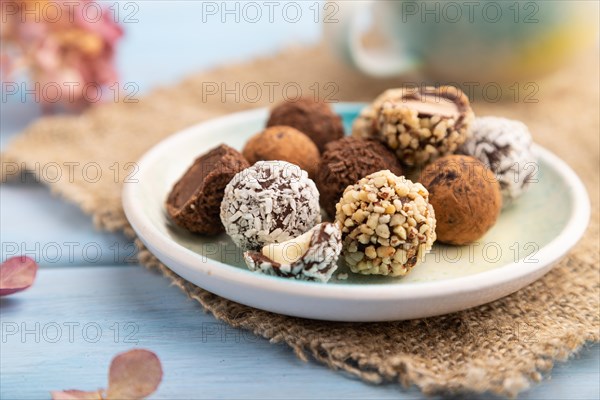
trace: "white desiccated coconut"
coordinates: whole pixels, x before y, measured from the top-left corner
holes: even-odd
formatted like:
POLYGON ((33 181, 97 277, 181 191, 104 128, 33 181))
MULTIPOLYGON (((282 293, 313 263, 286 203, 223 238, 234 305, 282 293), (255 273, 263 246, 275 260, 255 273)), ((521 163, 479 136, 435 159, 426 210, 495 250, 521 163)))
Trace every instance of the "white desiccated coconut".
POLYGON ((252 166, 236 174, 226 187, 220 211, 220 216, 227 233, 237 245, 245 250, 258 249, 270 243, 279 243, 297 237, 321 222, 319 195, 316 186, 305 171, 296 165, 283 161, 260 161, 252 166))
POLYGON ((300 280, 327 282, 337 269, 337 261, 342 249, 341 232, 338 226, 332 223, 326 222, 316 226, 304 235, 311 235, 302 254, 296 254, 297 251, 303 248, 303 244, 294 239, 302 241, 302 237, 296 238, 281 244, 279 249, 281 257, 274 257, 277 254, 265 253, 263 247, 263 253, 248 251, 244 253, 244 258, 250 270, 270 275, 278 276, 300 280), (285 255, 297 256, 290 259, 285 255))
POLYGON ((475 157, 485 164, 496 176, 500 185, 503 197, 503 205, 507 206, 524 193, 537 170, 537 159, 532 149, 533 140, 527 126, 522 122, 499 117, 488 116, 475 119, 472 129, 472 136, 460 147, 460 153, 475 157))

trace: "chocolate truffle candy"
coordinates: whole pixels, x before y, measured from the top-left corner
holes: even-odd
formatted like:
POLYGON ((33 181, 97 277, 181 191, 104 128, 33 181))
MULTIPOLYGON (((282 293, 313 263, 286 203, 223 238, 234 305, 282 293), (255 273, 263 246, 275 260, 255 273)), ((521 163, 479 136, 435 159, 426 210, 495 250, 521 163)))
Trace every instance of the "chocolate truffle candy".
POLYGON ((268 244, 280 243, 299 236, 321 222, 319 202, 319 194, 313 181, 308 178, 308 173, 296 165, 283 161, 259 161, 252 166, 236 174, 226 187, 220 210, 220 216, 227 233, 238 246, 245 250, 257 250, 268 244))
POLYGON ((511 204, 525 192, 537 168, 536 164, 537 159, 532 149, 532 137, 526 125, 521 122, 504 118, 488 116, 475 119, 472 130, 472 135, 462 146, 459 150, 460 153, 472 156, 480 160, 495 174, 500 186, 503 197, 503 206, 505 207, 511 204))
POLYGON ((244 253, 244 258, 250 270, 260 272, 265 274, 301 280, 327 282, 337 269, 337 261, 342 249, 341 232, 338 226, 332 223, 325 222, 318 225, 296 238, 280 243, 273 243, 262 248, 261 252, 248 251, 244 253))
POLYGON ((310 177, 314 177, 320 160, 320 154, 318 149, 312 140, 306 135, 294 128, 287 126, 275 126, 268 128, 252 137, 246 144, 242 152, 245 158, 252 164, 258 161, 267 160, 283 160, 299 166, 308 172, 310 177))
POLYGON ((295 102, 284 102, 273 108, 267 123, 268 127, 279 125, 286 125, 297 129, 310 137, 317 146, 320 152, 324 151, 325 146, 328 142, 342 138, 344 135, 344 128, 340 116, 334 113, 329 104, 322 102, 317 102, 311 99, 306 98, 302 98, 295 102))
POLYGON ((316 177, 316 183, 320 193, 321 205, 331 217, 335 216, 335 207, 347 186, 352 185, 362 178, 372 173, 382 170, 389 170, 398 175, 402 175, 402 169, 395 155, 381 143, 373 139, 363 139, 355 137, 347 137, 327 144, 323 153, 316 177))
POLYGON ((404 276, 429 253, 436 238, 436 220, 433 208, 429 203, 427 190, 419 183, 414 183, 404 177, 398 177, 386 169, 367 176, 355 184, 347 187, 336 207, 336 222, 342 227, 343 239, 343 257, 353 272, 363 274, 373 274, 395 276, 404 276))
POLYGON ((463 92, 456 88, 447 86, 437 88, 429 87, 416 90, 409 90, 399 99, 393 99, 385 101, 378 110, 376 123, 377 135, 388 147, 394 151, 402 163, 409 166, 421 166, 441 156, 452 154, 462 145, 469 135, 471 122, 474 117, 468 98, 463 92))
POLYGON ((214 235, 224 231, 219 214, 219 209, 226 186, 235 174, 248 167, 248 163, 240 153, 227 145, 221 145, 196 159, 194 163, 174 185, 166 201, 166 210, 174 223, 192 232, 208 235, 214 235))
POLYGON ((358 116, 354 121, 352 127, 352 136, 362 138, 377 138, 377 119, 378 111, 384 103, 389 100, 400 99, 406 92, 406 88, 395 88, 393 89, 388 89, 377 97, 373 102, 362 109, 358 116))
POLYGON ((480 239, 495 223, 500 213, 502 201, 499 185, 493 173, 478 160, 472 157, 460 155, 452 155, 441 158, 424 168, 421 174, 420 182, 430 191, 430 201, 435 210, 437 221, 437 237, 440 242, 457 245, 464 245, 480 239))

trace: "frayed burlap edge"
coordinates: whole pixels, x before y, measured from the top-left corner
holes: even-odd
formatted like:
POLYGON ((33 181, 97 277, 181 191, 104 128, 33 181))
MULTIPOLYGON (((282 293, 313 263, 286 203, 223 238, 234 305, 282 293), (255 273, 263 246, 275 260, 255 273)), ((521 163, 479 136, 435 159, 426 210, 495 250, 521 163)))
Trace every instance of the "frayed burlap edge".
MULTIPOLYGON (((121 230, 138 244, 140 263, 160 272, 217 318, 235 327, 248 330, 273 342, 287 343, 301 359, 314 359, 333 369, 345 371, 370 383, 396 382, 406 386, 415 385, 428 395, 467 392, 488 392, 513 397, 541 378, 557 360, 565 360, 587 342, 599 340, 599 255, 598 237, 598 133, 597 53, 583 62, 539 83, 543 103, 539 107, 521 104, 474 104, 479 115, 492 113, 522 119, 531 127, 538 141, 556 151, 571 164, 584 179, 592 198, 593 214, 589 229, 581 243, 546 276, 523 290, 493 303, 454 314, 422 320, 356 324, 315 321, 278 315, 237 304, 203 290, 177 276, 156 259, 135 236, 123 213, 120 196, 122 183, 106 178, 92 184, 84 180, 50 182, 38 173, 38 179, 48 184, 52 192, 76 204, 93 217, 98 227, 113 231, 121 230), (581 115, 577 120, 567 119, 563 115, 581 115), (574 86, 581 88, 576 95, 568 90, 574 86), (595 111, 582 115, 582 109, 595 111)), ((36 171, 35 163, 93 160, 106 169, 116 161, 124 163, 137 160, 150 146, 174 131, 211 117, 246 108, 248 104, 206 100, 201 94, 204 82, 293 81, 306 88, 315 83, 337 82, 340 98, 346 100, 366 100, 398 82, 372 82, 341 66, 321 47, 291 50, 277 56, 193 76, 176 86, 155 91, 136 104, 113 104, 95 108, 80 117, 42 118, 14 140, 2 155, 3 171, 3 182, 19 175, 12 168, 36 171)), ((262 99, 254 106, 267 105, 270 100, 262 99)))

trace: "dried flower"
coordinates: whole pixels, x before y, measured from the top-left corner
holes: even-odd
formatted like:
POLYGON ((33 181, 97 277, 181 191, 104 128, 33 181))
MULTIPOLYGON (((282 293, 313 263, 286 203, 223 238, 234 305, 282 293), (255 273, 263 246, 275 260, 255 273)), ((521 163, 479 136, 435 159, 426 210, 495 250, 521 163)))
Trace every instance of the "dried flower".
POLYGON ((87 11, 92 0, 83 0, 76 2, 69 2, 49 0, 23 0, 16 2, 7 2, 3 8, 3 22, 0 31, 3 45, 0 57, 3 75, 23 69, 28 72, 32 81, 35 92, 46 112, 53 103, 62 103, 74 108, 82 108, 99 100, 97 94, 99 89, 116 81, 117 75, 113 62, 116 43, 123 33, 109 8, 97 6, 92 8, 102 11, 91 17, 87 11))
POLYGON ((0 265, 0 296, 6 296, 29 288, 34 282, 38 268, 37 263, 31 258, 24 256, 16 256, 8 259, 0 265))
POLYGON ((51 392, 52 400, 118 400, 141 399, 147 397, 155 391, 161 382, 163 373, 160 361, 154 352, 142 349, 135 349, 119 354, 112 360, 109 372, 108 390, 101 389, 94 391, 81 391, 77 390, 55 391, 51 392))

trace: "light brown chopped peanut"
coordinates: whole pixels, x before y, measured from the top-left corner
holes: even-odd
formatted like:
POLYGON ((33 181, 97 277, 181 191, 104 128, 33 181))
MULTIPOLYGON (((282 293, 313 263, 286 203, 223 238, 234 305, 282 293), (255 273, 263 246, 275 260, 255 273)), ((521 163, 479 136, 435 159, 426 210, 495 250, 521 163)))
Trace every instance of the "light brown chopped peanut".
POLYGON ((336 222, 343 227, 344 258, 353 272, 363 274, 374 274, 394 276, 402 276, 409 272, 424 256, 431 248, 435 239, 435 218, 433 209, 428 200, 429 194, 422 185, 413 183, 405 178, 396 176, 389 171, 380 171, 364 178, 354 185, 348 187, 337 206, 336 222), (352 214, 348 215, 347 210, 352 210, 352 214))

